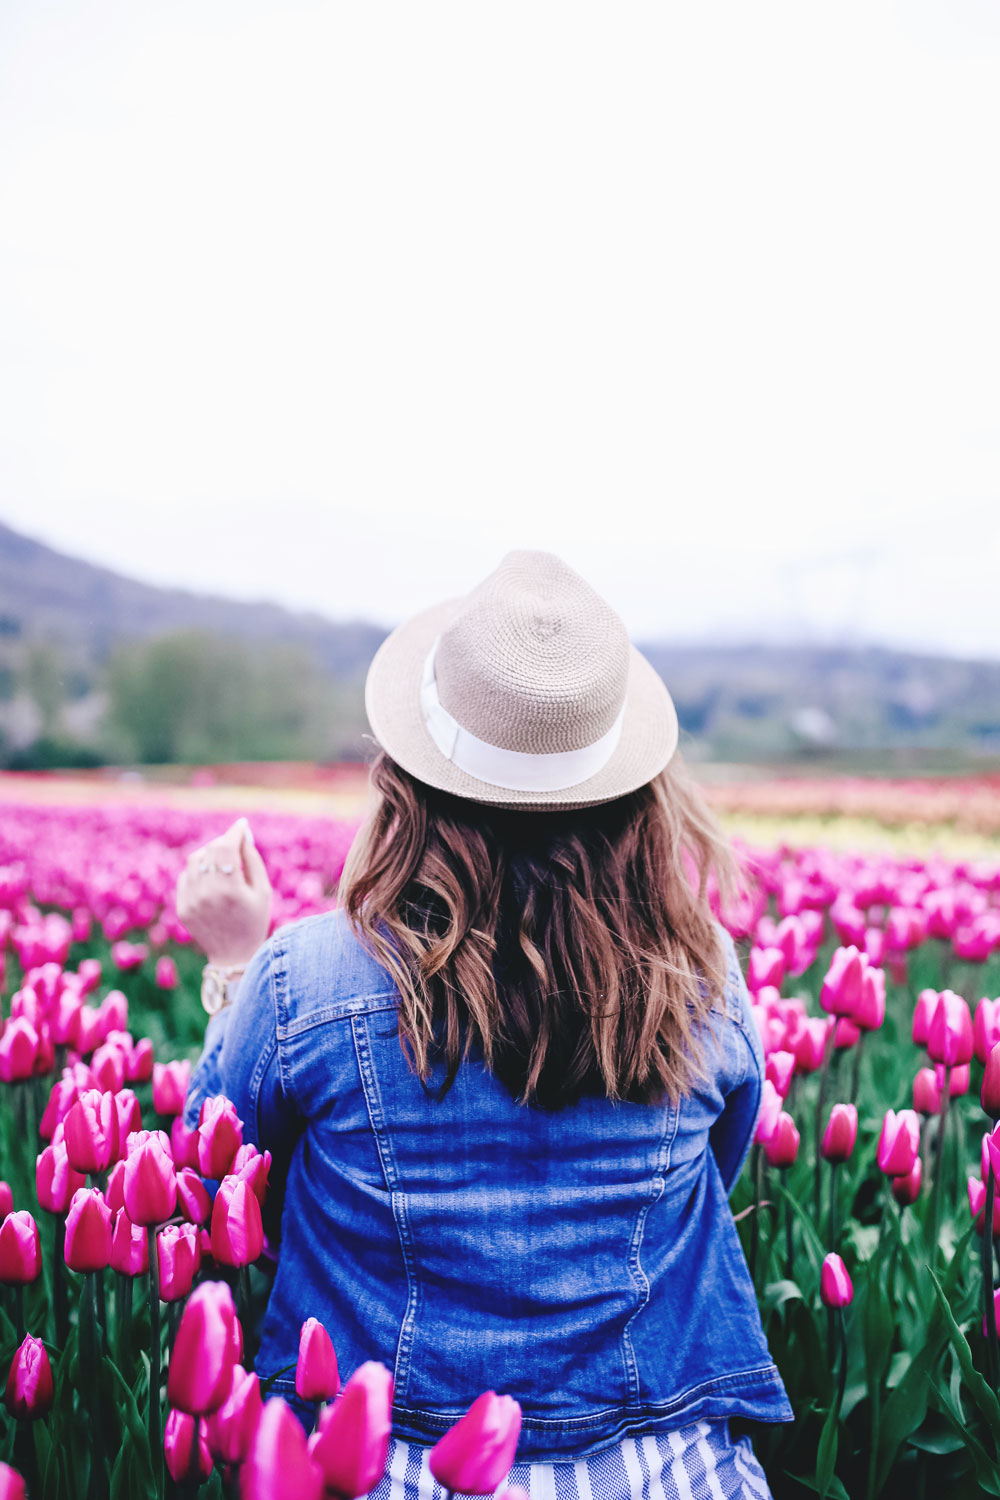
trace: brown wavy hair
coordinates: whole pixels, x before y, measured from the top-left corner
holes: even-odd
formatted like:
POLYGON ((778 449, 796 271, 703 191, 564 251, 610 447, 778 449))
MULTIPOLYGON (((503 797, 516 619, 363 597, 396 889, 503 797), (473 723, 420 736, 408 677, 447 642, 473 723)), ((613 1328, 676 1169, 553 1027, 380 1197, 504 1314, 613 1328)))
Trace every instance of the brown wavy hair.
POLYGON ((735 886, 735 860, 709 809, 676 757, 656 779, 624 797, 593 807, 555 812, 496 809, 427 787, 381 752, 371 770, 379 800, 350 853, 340 892, 354 930, 399 986, 399 1032, 412 1066, 426 1084, 436 1064, 447 1065, 440 1093, 449 1088, 462 1061, 475 1050, 516 1099, 539 1107, 556 1109, 589 1094, 639 1102, 679 1099, 704 1068, 697 1024, 724 990, 728 963, 706 894, 710 879, 725 893, 735 886))

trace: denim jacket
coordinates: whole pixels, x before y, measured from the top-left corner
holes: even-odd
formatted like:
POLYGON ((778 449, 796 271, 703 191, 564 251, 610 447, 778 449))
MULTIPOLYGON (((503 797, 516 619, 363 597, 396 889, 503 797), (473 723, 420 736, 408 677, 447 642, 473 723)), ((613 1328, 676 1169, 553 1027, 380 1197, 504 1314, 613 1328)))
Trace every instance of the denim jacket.
MULTIPOLYGON (((676 1106, 620 1103, 592 1097, 553 1113, 519 1105, 478 1060, 468 1059, 442 1099, 410 1069, 397 1034, 398 993, 388 973, 363 949, 341 912, 331 912, 284 927, 258 952, 240 985, 234 1006, 214 1019, 191 1083, 184 1116, 194 1125, 204 1096, 223 1092, 234 1101, 248 1139, 273 1152, 271 1223, 280 1211, 281 1246, 256 1366, 263 1376, 295 1364, 300 1324, 311 1315, 328 1327, 344 1376, 366 1359, 379 1359, 395 1372, 394 1432, 417 1443, 433 1443, 485 1388, 513 1394, 524 1409, 519 1458, 550 1462, 593 1454, 629 1435, 667 1430, 701 1419, 738 1416, 781 1423, 793 1415, 762 1331, 752 1284, 727 1201, 753 1139, 764 1069, 762 1050, 731 941, 728 992, 703 1032, 710 1076, 676 1106)), ((294 1396, 293 1373, 274 1382, 277 1393, 294 1396)))

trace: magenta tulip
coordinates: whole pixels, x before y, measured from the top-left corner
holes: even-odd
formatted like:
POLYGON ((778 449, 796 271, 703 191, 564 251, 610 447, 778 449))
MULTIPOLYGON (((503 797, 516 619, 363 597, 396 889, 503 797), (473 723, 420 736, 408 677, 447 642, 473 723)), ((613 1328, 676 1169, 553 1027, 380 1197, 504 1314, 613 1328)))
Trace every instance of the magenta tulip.
POLYGON ((80 1272, 101 1270, 110 1264, 112 1247, 112 1220, 111 1213, 100 1191, 96 1188, 84 1189, 74 1193, 67 1216, 64 1245, 64 1258, 70 1269, 80 1272))
POLYGON ((921 1157, 917 1156, 909 1173, 895 1176, 892 1181, 892 1193, 897 1202, 902 1206, 912 1205, 919 1195, 922 1181, 922 1164, 921 1157))
POLYGON ((154 1062, 154 1052, 152 1040, 148 1038, 140 1038, 134 1045, 128 1055, 126 1066, 126 1076, 129 1082, 147 1082, 153 1076, 154 1062))
POLYGON ((64 1140, 60 1139, 45 1147, 36 1159, 36 1187, 39 1204, 46 1211, 61 1215, 67 1213, 75 1192, 86 1186, 86 1176, 70 1165, 64 1140))
POLYGON ((10 1020, 0 1036, 0 1081, 11 1083, 26 1080, 34 1075, 39 1049, 39 1032, 27 1017, 20 1015, 10 1020))
POLYGON ((841 1257, 835 1253, 830 1253, 825 1256, 821 1270, 821 1297, 824 1304, 831 1308, 842 1308, 848 1306, 853 1298, 853 1284, 841 1257))
POLYGON ((242 1467, 240 1476, 242 1500, 275 1500, 284 1495, 294 1496, 296 1500, 321 1500, 324 1492, 323 1477, 319 1464, 311 1454, 301 1425, 289 1406, 280 1398, 274 1397, 264 1405, 248 1455, 242 1467))
POLYGON ((168 1400, 171 1405, 194 1415, 204 1415, 217 1409, 229 1396, 234 1368, 238 1360, 238 1325, 231 1290, 222 1282, 202 1282, 191 1294, 184 1308, 175 1340, 168 1371, 168 1400))
POLYGON ((938 999, 938 992, 931 989, 924 989, 918 996, 913 1015, 911 1035, 914 1042, 918 1045, 926 1045, 928 1040, 930 1024, 938 999))
POLYGON ((206 1438, 204 1421, 179 1410, 172 1409, 168 1415, 164 1430, 164 1452, 168 1471, 175 1482, 181 1484, 192 1477, 196 1424, 198 1437, 197 1472, 201 1479, 207 1479, 212 1472, 213 1462, 206 1438))
POLYGON ((315 1317, 310 1317, 301 1326, 295 1381, 296 1394, 302 1399, 314 1402, 334 1400, 340 1388, 340 1379, 336 1356, 331 1338, 324 1326, 315 1317))
POLYGON ((853 1103, 838 1103, 833 1105, 821 1144, 821 1156, 832 1163, 841 1163, 849 1159, 853 1151, 856 1139, 858 1122, 857 1109, 853 1103))
POLYGON ((192 1131, 185 1127, 182 1115, 177 1115, 172 1121, 170 1133, 171 1150, 177 1170, 186 1167, 198 1169, 198 1131, 196 1126, 192 1131))
POLYGON ((263 1246, 263 1231, 260 1205, 252 1187, 238 1178, 228 1176, 223 1178, 216 1195, 212 1211, 211 1228, 212 1257, 221 1265, 240 1267, 250 1264, 260 1256, 263 1246))
POLYGON ((83 1092, 67 1113, 64 1123, 66 1151, 71 1165, 78 1171, 93 1173, 104 1172, 119 1155, 119 1132, 117 1108, 112 1094, 89 1089, 83 1092))
POLYGON ((765 987, 772 986, 779 990, 786 971, 786 960, 781 948, 756 948, 751 949, 747 969, 747 984, 751 993, 755 994, 765 987))
POLYGON ((188 1060, 154 1063, 153 1074, 153 1099, 154 1111, 163 1116, 172 1116, 182 1114, 190 1076, 191 1066, 188 1060))
POLYGON ((325 1486, 344 1500, 353 1500, 375 1488, 383 1474, 390 1436, 393 1393, 392 1375, 383 1365, 367 1361, 357 1369, 345 1385, 337 1401, 325 1408, 318 1431, 310 1441, 310 1450, 321 1467, 325 1486))
POLYGON ((161 1300, 168 1302, 179 1301, 188 1295, 201 1262, 201 1255, 197 1227, 189 1222, 181 1225, 167 1225, 157 1236, 158 1268, 161 1300))
POLYGON ((39 1127, 39 1133, 46 1140, 52 1139, 56 1126, 64 1121, 68 1112, 79 1096, 79 1090, 74 1078, 64 1076, 53 1085, 39 1127))
POLYGON ((130 1149, 125 1161, 124 1182, 124 1201, 132 1222, 146 1226, 165 1222, 175 1212, 177 1196, 177 1182, 173 1160, 160 1135, 150 1134, 130 1149))
POLYGON ((863 971, 861 993, 850 1018, 853 1023, 863 1030, 871 1031, 880 1028, 883 1023, 885 1015, 885 974, 881 968, 873 968, 866 963, 863 971))
POLYGON ((183 1168, 177 1175, 177 1205, 187 1222, 200 1226, 208 1222, 212 1211, 212 1201, 202 1179, 197 1172, 190 1168, 183 1168))
POLYGON ((941 1106, 941 1089, 936 1080, 934 1068, 923 1067, 916 1073, 913 1084, 913 1107, 916 1112, 929 1116, 938 1114, 941 1106))
POLYGON ((834 951, 828 971, 822 983, 820 1003, 824 1010, 839 1017, 850 1017, 862 997, 866 959, 854 945, 847 947, 840 947, 834 951))
POLYGON ((5 1463, 0 1462, 0 1500, 27 1500, 27 1493, 24 1479, 19 1473, 5 1463))
POLYGON ((125 1207, 114 1213, 110 1265, 116 1272, 133 1278, 147 1273, 149 1268, 149 1257, 148 1236, 146 1228, 132 1223, 125 1207))
POLYGON ((769 1164, 774 1167, 786 1168, 793 1164, 797 1157, 800 1140, 799 1132, 791 1115, 782 1110, 779 1115, 775 1129, 771 1135, 764 1143, 764 1151, 769 1164))
POLYGON ((885 1116, 877 1151, 878 1168, 884 1173, 894 1177, 907 1175, 911 1172, 919 1149, 919 1118, 915 1111, 904 1109, 897 1113, 890 1109, 885 1116))
POLYGON ((490 1495, 508 1474, 513 1463, 521 1426, 521 1408, 513 1398, 488 1391, 478 1397, 469 1410, 438 1442, 431 1451, 429 1461, 431 1472, 444 1488, 468 1494, 490 1495))
POLYGON ((242 1142, 243 1126, 237 1115, 233 1104, 223 1096, 204 1099, 200 1112, 198 1132, 198 1164, 203 1176, 213 1179, 221 1179, 229 1173, 232 1162, 242 1142))
POLYGON ((0 1225, 0 1285, 23 1285, 34 1281, 41 1273, 41 1251, 38 1227, 31 1213, 26 1210, 17 1210, 7 1214, 0 1225))
POLYGON ((949 1066, 968 1063, 973 1055, 974 1041, 972 1020, 967 1002, 952 991, 946 990, 939 995, 929 1026, 927 1042, 928 1054, 933 1061, 949 1066))
POLYGON ((985 1065, 991 1051, 1000 1041, 1000 998, 990 999, 982 997, 976 1007, 973 1024, 974 1040, 974 1054, 981 1064, 985 1065))
POLYGON ((258 1375, 248 1373, 240 1364, 234 1368, 231 1392, 225 1402, 206 1419, 206 1436, 210 1450, 215 1457, 228 1464, 241 1464, 249 1454, 263 1410, 263 1404, 258 1375))
POLYGON ((765 1143, 771 1136, 776 1128, 781 1111, 782 1098, 770 1080, 765 1078, 762 1088, 760 1107, 754 1140, 758 1143, 765 1143))
POLYGON ((783 1099, 787 1096, 796 1067, 796 1060, 793 1052, 781 1050, 771 1053, 766 1062, 766 1077, 770 1079, 778 1093, 783 1099))
POLYGON ((157 961, 155 972, 155 983, 159 988, 171 990, 176 988, 179 982, 178 972, 174 959, 168 955, 161 955, 157 961))
POLYGON ((14 1354, 5 1389, 5 1405, 12 1416, 22 1420, 35 1420, 45 1415, 52 1407, 54 1396, 53 1377, 49 1359, 42 1342, 28 1334, 14 1354))
POLYGON ((261 1205, 264 1203, 272 1157, 268 1150, 261 1154, 252 1143, 245 1143, 237 1151, 230 1168, 230 1175, 236 1176, 251 1186, 261 1205))
POLYGON ((981 1092, 981 1104, 984 1112, 996 1120, 1000 1117, 1000 1041, 991 1048, 986 1061, 981 1092))
POLYGON ((829 1019, 809 1017, 804 1022, 795 1039, 793 1047, 798 1071, 803 1074, 815 1072, 822 1066, 827 1042, 832 1023, 829 1019))
POLYGON ((13 1210, 13 1194, 10 1185, 4 1181, 0 1181, 0 1221, 13 1210))
POLYGON ((127 1088, 121 1088, 115 1095, 116 1108, 118 1115, 120 1141, 127 1142, 130 1136, 140 1133, 142 1129, 141 1107, 133 1091, 127 1088))

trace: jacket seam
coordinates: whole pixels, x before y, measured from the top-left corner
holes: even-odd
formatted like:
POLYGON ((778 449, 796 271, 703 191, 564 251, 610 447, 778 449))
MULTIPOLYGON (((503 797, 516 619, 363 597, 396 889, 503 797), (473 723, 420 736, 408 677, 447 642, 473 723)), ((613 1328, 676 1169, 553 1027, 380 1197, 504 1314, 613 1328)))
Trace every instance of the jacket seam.
POLYGON ((390 996, 375 995, 368 997, 357 997, 357 1003, 345 1002, 327 1006, 310 1012, 308 1016, 285 1023, 281 1029, 285 1040, 296 1038, 319 1026, 338 1020, 350 1020, 357 1016, 376 1014, 398 1009, 398 996, 394 991, 390 996), (374 1004, 374 1000, 385 1003, 374 1004))
POLYGON ((413 1243, 406 1207, 405 1194, 399 1191, 399 1180, 390 1140, 385 1129, 377 1077, 372 1062, 368 1038, 363 1024, 367 1016, 363 1014, 351 1017, 351 1029, 369 1121, 389 1195, 407 1282, 407 1301, 399 1331, 394 1369, 394 1388, 405 1393, 408 1388, 410 1364, 420 1297, 413 1243))
POLYGON ((640 1403, 640 1383, 637 1359, 632 1338, 632 1325, 648 1304, 650 1295, 650 1285, 641 1264, 641 1248, 646 1219, 651 1208, 662 1196, 665 1186, 665 1177, 672 1145, 678 1126, 679 1109, 676 1105, 670 1107, 658 1149, 656 1173, 651 1182, 651 1194, 639 1209, 634 1226, 628 1261, 628 1269, 638 1296, 638 1302, 623 1327, 621 1338, 621 1351, 625 1373, 627 1398, 629 1407, 638 1407, 640 1403))

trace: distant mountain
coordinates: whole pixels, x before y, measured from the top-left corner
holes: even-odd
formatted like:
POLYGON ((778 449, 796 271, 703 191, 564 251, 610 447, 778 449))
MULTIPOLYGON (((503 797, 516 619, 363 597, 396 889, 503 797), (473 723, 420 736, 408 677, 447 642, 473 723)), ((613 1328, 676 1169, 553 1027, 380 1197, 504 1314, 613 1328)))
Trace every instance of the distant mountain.
MULTIPOLYGON (((738 760, 905 749, 953 753, 963 757, 1000 756, 1000 662, 963 661, 880 648, 837 648, 802 645, 696 646, 657 643, 643 647, 674 695, 686 743, 694 753, 738 760)), ((268 602, 248 603, 148 585, 64 554, 0 523, 0 710, 6 701, 8 738, 23 743, 36 731, 17 728, 29 677, 24 665, 36 644, 51 644, 80 680, 68 688, 100 712, 101 673, 117 644, 194 629, 247 642, 286 643, 306 648, 336 686, 348 744, 362 722, 360 683, 386 628, 367 622, 336 623, 313 613, 298 613, 268 602)))
POLYGON ((310 613, 297 613, 268 602, 248 603, 149 585, 65 554, 19 533, 0 521, 0 637, 56 643, 98 663, 105 661, 116 644, 190 628, 243 639, 299 644, 311 649, 328 674, 340 680, 355 680, 362 677, 386 630, 366 622, 336 623, 310 613))

